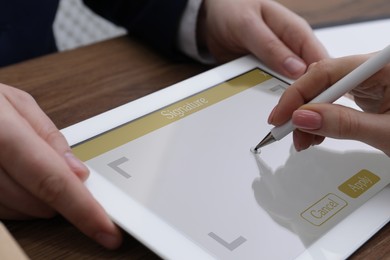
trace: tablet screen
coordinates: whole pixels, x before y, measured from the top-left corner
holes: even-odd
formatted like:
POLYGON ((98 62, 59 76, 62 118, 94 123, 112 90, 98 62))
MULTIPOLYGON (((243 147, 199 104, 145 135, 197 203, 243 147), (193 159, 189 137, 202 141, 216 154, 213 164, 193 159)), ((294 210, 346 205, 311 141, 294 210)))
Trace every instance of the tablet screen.
POLYGON ((74 146, 73 152, 95 171, 189 239, 219 259, 291 259, 299 256, 338 223, 389 183, 389 159, 378 151, 358 142, 327 139, 323 144, 301 152, 294 151, 291 135, 262 149, 261 154, 253 154, 250 150, 271 130, 266 119, 288 84, 255 67, 240 75, 129 122, 74 146))

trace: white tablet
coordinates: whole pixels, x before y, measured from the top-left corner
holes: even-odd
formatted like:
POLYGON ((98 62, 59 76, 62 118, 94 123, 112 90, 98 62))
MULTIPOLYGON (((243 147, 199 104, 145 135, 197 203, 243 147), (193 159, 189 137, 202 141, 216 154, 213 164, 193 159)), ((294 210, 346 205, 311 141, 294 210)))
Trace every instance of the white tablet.
MULTIPOLYGON (((322 144, 301 152, 294 151, 291 136, 263 148, 260 154, 253 154, 250 150, 272 129, 267 123, 267 116, 278 101, 281 94, 288 86, 287 79, 278 79, 276 74, 267 69, 254 58, 247 56, 221 66, 125 105, 62 130, 77 156, 87 164, 91 171, 91 175, 86 185, 116 223, 163 258, 176 259, 336 259, 347 257, 390 220, 390 187, 386 187, 390 180, 390 160, 383 153, 360 142, 328 139, 322 144)), ((339 99, 342 104, 351 105, 347 99, 339 99)))

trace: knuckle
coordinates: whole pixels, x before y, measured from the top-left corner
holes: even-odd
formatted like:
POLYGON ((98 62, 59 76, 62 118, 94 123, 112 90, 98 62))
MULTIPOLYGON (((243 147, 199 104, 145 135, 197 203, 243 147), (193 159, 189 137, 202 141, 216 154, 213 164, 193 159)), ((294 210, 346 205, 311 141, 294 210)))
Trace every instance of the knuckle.
POLYGON ((334 83, 333 75, 332 70, 332 60, 330 59, 324 59, 313 63, 309 65, 307 72, 308 77, 310 77, 315 78, 318 83, 323 86, 323 90, 334 83))
POLYGON ((36 104, 36 102, 33 96, 30 94, 24 91, 17 89, 15 89, 14 92, 15 95, 14 96, 20 103, 25 104, 36 104))
POLYGON ((58 201, 62 194, 64 193, 66 186, 65 182, 61 179, 59 175, 49 175, 41 180, 38 185, 38 195, 44 202, 49 204, 51 205, 58 201))
POLYGON ((308 70, 309 72, 316 73, 320 73, 324 74, 324 72, 328 74, 329 74, 330 60, 331 59, 324 59, 313 63, 309 65, 308 70))
POLYGON ((0 83, 0 92, 2 96, 10 101, 11 100, 15 100, 19 102, 26 103, 36 103, 36 102, 32 95, 27 92, 17 88, 6 85, 0 83))
POLYGON ((0 123, 2 130, 1 128, 0 137, 0 147, 2 147, 2 149, 0 149, 0 153, 4 152, 5 153, 10 153, 10 148, 14 147, 15 143, 17 139, 16 134, 17 136, 17 131, 14 129, 18 129, 22 126, 16 122, 13 116, 13 114, 9 113, 0 113, 0 123))
POLYGON ((360 126, 359 121, 356 116, 353 116, 353 114, 348 112, 344 110, 341 110, 339 114, 338 121, 339 128, 338 129, 338 136, 341 138, 345 138, 347 137, 352 138, 354 134, 355 133, 359 132, 359 130, 360 126))
POLYGON ((229 36, 226 42, 232 41, 237 43, 241 42, 242 44, 247 45, 249 41, 243 41, 243 39, 247 39, 252 36, 247 32, 251 32, 255 30, 254 29, 256 22, 254 15, 250 14, 244 16, 243 15, 237 16, 237 19, 233 23, 233 19, 228 21, 227 22, 226 26, 227 32, 225 36, 229 36), (241 29, 243 28, 248 28, 245 30, 241 29))
POLYGON ((39 135, 47 142, 51 144, 52 143, 54 143, 59 140, 65 140, 65 138, 61 132, 53 125, 48 125, 44 127, 42 127, 39 131, 39 135))
POLYGON ((270 54, 275 55, 280 49, 280 43, 278 39, 276 38, 271 38, 266 41, 265 46, 266 49, 270 54))
MULTIPOLYGON (((238 28, 244 28, 253 27, 257 19, 258 19, 257 16, 251 13, 250 13, 246 15, 240 15, 235 23, 238 28)), ((234 25, 234 23, 231 24, 234 25)))
POLYGON ((299 45, 303 46, 310 40, 310 36, 311 28, 306 20, 299 16, 294 16, 294 22, 292 23, 286 23, 282 31, 281 38, 285 39, 287 42, 287 39, 292 40, 291 44, 295 44, 299 43, 299 45))
POLYGON ((316 68, 318 65, 318 61, 316 62, 312 62, 314 63, 309 64, 307 71, 307 72, 311 72, 316 69, 316 68))

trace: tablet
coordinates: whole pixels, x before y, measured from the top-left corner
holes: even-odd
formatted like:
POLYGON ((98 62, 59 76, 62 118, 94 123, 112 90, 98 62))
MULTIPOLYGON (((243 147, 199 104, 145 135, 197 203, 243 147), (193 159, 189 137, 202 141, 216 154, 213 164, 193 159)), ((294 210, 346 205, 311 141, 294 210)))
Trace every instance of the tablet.
MULTIPOLYGON (((390 180, 390 159, 381 152, 357 141, 326 139, 324 143, 301 152, 294 151, 291 136, 263 148, 260 154, 255 154, 250 151, 272 128, 266 123, 269 114, 290 82, 265 67, 252 56, 246 56, 62 130, 77 157, 84 161, 91 170, 91 176, 85 184, 117 224, 163 258, 177 259, 323 259, 347 257, 390 220, 390 187, 386 187, 390 180)), ((352 105, 350 101, 342 98, 338 102, 345 105, 352 105)))

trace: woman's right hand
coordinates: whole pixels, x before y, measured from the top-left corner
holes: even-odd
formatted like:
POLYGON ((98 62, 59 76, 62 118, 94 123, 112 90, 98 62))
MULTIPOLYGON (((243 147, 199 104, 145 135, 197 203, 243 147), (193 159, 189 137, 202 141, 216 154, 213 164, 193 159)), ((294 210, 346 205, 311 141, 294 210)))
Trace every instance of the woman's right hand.
POLYGON ((356 103, 361 107, 364 112, 334 104, 305 104, 332 85, 367 59, 371 55, 359 55, 333 59, 326 59, 313 64, 309 67, 308 72, 304 75, 288 88, 282 96, 278 104, 269 117, 269 123, 278 126, 286 122, 291 118, 296 129, 293 135, 295 148, 299 151, 322 142, 325 137, 341 139, 352 139, 361 141, 379 149, 390 156, 390 64, 355 88, 350 94, 352 94, 356 103))

